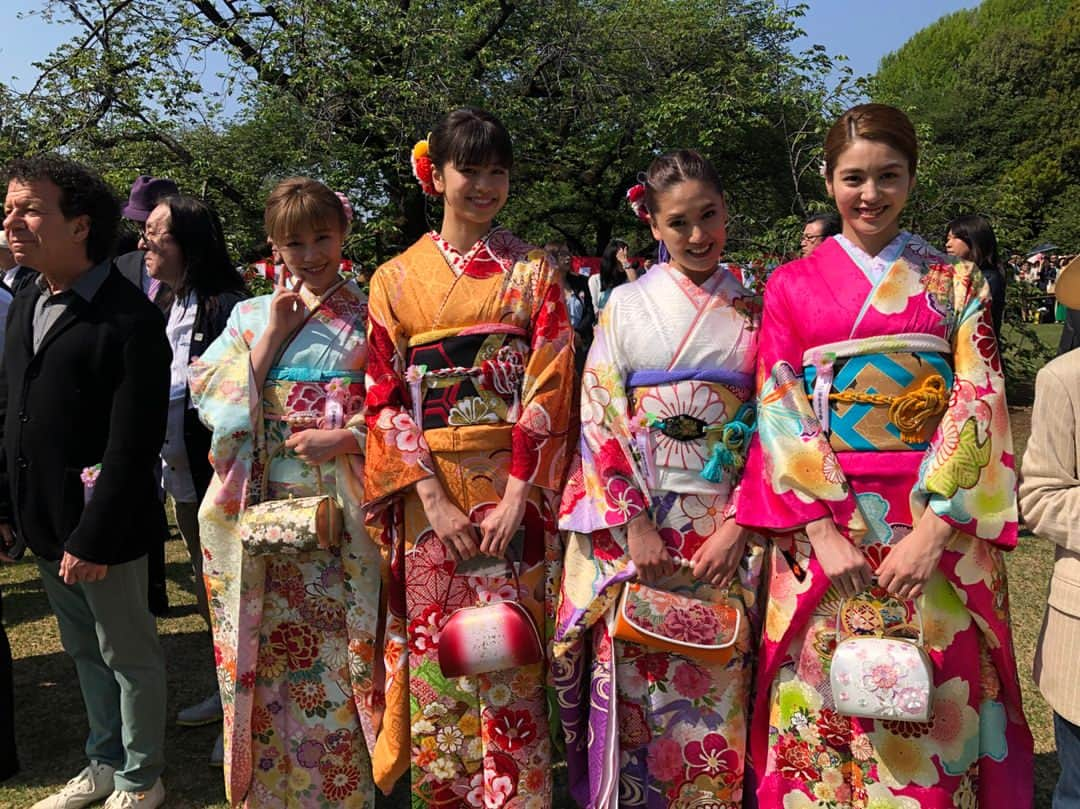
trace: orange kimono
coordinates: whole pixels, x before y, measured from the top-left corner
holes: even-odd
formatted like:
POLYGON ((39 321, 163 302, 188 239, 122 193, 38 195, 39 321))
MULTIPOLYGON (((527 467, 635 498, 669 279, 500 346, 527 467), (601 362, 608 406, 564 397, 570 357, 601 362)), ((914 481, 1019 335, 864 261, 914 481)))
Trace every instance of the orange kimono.
POLYGON ((413 805, 487 807, 549 805, 551 793, 551 752, 548 726, 547 669, 546 663, 474 677, 444 678, 438 662, 439 633, 454 609, 515 597, 532 611, 548 645, 563 554, 556 519, 566 457, 573 385, 572 333, 560 286, 543 252, 496 228, 463 255, 433 232, 376 271, 370 287, 367 413, 368 437, 365 488, 373 525, 384 548, 388 602, 385 641, 387 716, 372 759, 377 784, 388 789, 411 761, 413 805), (451 499, 477 525, 500 500, 509 475, 532 483, 524 519, 519 592, 510 573, 494 576, 456 576, 453 558, 431 529, 414 487, 415 482, 436 474, 451 499))

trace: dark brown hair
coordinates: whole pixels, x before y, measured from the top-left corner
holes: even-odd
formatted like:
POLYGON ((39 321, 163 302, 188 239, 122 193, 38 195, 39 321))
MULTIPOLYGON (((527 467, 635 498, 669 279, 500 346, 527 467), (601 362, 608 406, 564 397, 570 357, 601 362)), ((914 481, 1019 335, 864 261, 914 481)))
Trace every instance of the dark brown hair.
POLYGON ((995 268, 999 266, 998 249, 997 239, 990 223, 985 217, 976 214, 957 217, 949 222, 946 231, 946 235, 950 232, 968 246, 971 251, 971 259, 980 269, 995 268))
POLYGON ((317 228, 336 225, 344 236, 349 230, 349 223, 343 206, 337 195, 321 182, 305 177, 292 177, 281 181, 270 194, 267 200, 264 216, 264 224, 267 235, 273 240, 281 239, 303 227, 317 228))
POLYGON ((871 103, 855 106, 844 112, 830 129, 825 140, 824 149, 826 178, 831 178, 837 162, 842 154, 854 140, 860 138, 884 143, 904 155, 907 160, 910 174, 915 175, 918 159, 918 146, 915 130, 908 116, 900 110, 888 105, 871 103))
POLYGON ((657 196, 665 192, 675 185, 690 180, 698 180, 711 186, 719 195, 724 193, 723 183, 713 165, 696 150, 682 149, 663 154, 653 160, 645 174, 644 180, 645 192, 645 205, 651 216, 658 213, 657 196))
POLYGON ((506 127, 493 115, 476 107, 463 107, 453 111, 443 118, 431 133, 428 139, 429 156, 434 166, 441 170, 448 162, 456 167, 497 165, 510 171, 513 165, 513 152, 511 139, 506 127))

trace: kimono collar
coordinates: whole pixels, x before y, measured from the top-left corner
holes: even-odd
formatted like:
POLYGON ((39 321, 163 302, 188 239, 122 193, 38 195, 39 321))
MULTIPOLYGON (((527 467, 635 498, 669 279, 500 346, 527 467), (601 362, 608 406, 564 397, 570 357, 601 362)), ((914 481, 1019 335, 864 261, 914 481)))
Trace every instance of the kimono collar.
POLYGON ((475 259, 493 258, 495 257, 482 255, 489 252, 489 240, 503 229, 496 226, 491 229, 474 244, 467 252, 463 253, 453 246, 439 233, 433 230, 429 234, 443 256, 456 275, 461 276, 475 259))
POLYGON ((845 251, 854 263, 860 267, 869 280, 873 283, 884 275, 885 271, 896 262, 912 237, 908 231, 902 231, 875 256, 872 256, 841 234, 832 237, 845 251))

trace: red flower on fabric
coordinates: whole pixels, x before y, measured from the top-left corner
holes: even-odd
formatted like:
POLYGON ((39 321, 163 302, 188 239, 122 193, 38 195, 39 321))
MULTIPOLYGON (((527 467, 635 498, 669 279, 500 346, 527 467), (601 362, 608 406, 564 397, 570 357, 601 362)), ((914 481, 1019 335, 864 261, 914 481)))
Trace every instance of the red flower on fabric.
POLYGON ((486 724, 487 732, 496 744, 508 752, 516 752, 534 741, 537 737, 537 727, 533 718, 528 710, 515 710, 508 708, 502 708, 486 724))
POLYGON ((421 656, 437 648, 442 621, 442 609, 440 604, 429 604, 408 626, 408 642, 410 651, 421 656))
POLYGON ((313 413, 320 417, 325 410, 326 397, 324 388, 320 385, 311 383, 295 383, 286 400, 285 407, 287 414, 292 415, 313 413))
POLYGON ((851 720, 828 708, 823 708, 816 721, 817 728, 821 738, 826 744, 835 749, 839 749, 848 746, 853 735, 851 720))
POLYGON ((645 509, 645 501, 640 491, 626 478, 616 476, 609 479, 605 488, 605 492, 608 510, 605 518, 610 525, 623 524, 645 509))
POLYGON ((331 801, 339 802, 352 795, 358 790, 361 777, 360 772, 354 767, 350 765, 346 765, 339 767, 329 768, 323 772, 323 779, 322 791, 325 797, 331 801))
POLYGON ((977 328, 973 339, 977 350, 995 372, 1001 372, 998 343, 991 324, 987 315, 983 313, 979 318, 977 328))
POLYGON ((307 625, 293 622, 287 622, 278 626, 270 633, 268 645, 279 653, 283 652, 286 657, 290 671, 300 671, 310 669, 314 664, 319 655, 320 634, 313 628, 307 625))
POLYGON ((666 653, 645 653, 634 662, 641 677, 652 683, 666 679, 671 656, 666 653))
POLYGON ((715 614, 701 604, 693 604, 686 608, 673 608, 665 615, 662 626, 662 633, 666 636, 692 643, 711 644, 715 643, 721 630, 721 625, 715 614))
POLYGON ((725 737, 718 733, 708 733, 700 741, 694 740, 686 744, 685 755, 688 766, 688 780, 692 780, 703 773, 711 778, 726 780, 738 771, 739 757, 736 752, 728 747, 725 737))
POLYGON ((798 740, 792 736, 782 734, 776 748, 776 766, 782 777, 809 782, 815 780, 821 776, 815 762, 815 751, 808 743, 798 740))

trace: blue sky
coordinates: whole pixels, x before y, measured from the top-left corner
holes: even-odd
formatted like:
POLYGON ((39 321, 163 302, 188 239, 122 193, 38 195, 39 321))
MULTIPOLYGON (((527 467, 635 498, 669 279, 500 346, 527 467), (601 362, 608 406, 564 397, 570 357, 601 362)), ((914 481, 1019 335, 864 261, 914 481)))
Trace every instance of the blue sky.
MULTIPOLYGON (((955 10, 978 6, 977 0, 906 0, 902 3, 879 0, 808 0, 809 10, 801 23, 807 34, 799 45, 824 44, 831 54, 843 53, 849 57, 851 66, 858 75, 874 72, 883 55, 898 48, 914 33, 940 17, 955 10)), ((0 80, 19 89, 28 89, 36 75, 29 63, 45 58, 51 50, 66 39, 64 28, 45 23, 36 17, 18 19, 12 12, 24 12, 43 6, 41 0, 4 0, 6 13, 0 40, 0 80)))

